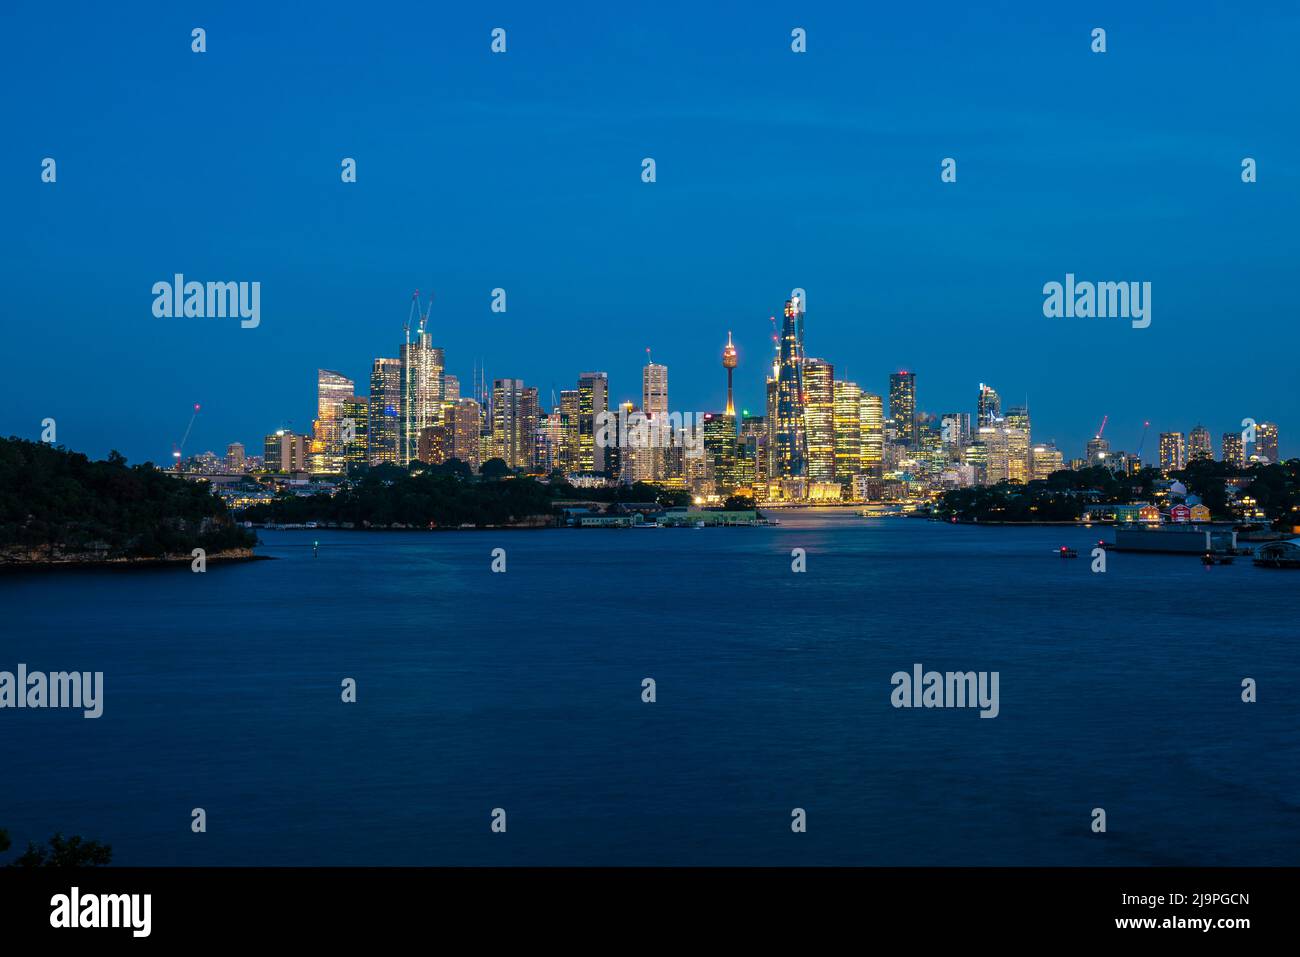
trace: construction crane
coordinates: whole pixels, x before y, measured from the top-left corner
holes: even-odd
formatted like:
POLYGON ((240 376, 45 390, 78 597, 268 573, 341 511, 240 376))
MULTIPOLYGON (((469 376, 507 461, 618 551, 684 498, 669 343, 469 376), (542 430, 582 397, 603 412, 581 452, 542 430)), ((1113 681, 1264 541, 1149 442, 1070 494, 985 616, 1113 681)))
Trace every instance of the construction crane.
POLYGON ((1137 457, 1140 462, 1141 460, 1141 455, 1148 432, 1150 423, 1148 421, 1144 421, 1144 426, 1137 450, 1137 457))
POLYGON ((1108 420, 1108 414, 1105 414, 1096 434, 1096 438, 1100 439, 1108 420))
POLYGON ((182 438, 179 443, 173 446, 173 456, 176 470, 180 472, 184 446, 191 432, 195 421, 201 409, 200 404, 195 403, 193 407, 193 412, 182 438))

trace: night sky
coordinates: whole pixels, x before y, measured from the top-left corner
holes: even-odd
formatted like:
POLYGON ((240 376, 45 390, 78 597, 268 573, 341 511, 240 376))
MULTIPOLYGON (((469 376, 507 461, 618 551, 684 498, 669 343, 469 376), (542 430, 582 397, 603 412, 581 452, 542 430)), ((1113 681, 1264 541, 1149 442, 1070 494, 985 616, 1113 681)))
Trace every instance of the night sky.
POLYGON ((668 368, 672 410, 720 410, 726 397, 721 352, 730 329, 738 349, 737 406, 761 414, 774 316, 794 286, 808 289, 807 350, 868 390, 884 394, 891 370, 916 370, 920 409, 973 412, 979 382, 992 383, 1007 405, 1029 401, 1035 441, 1055 439, 1069 459, 1104 418, 1113 447, 1133 451, 1148 418, 1147 460, 1156 454, 1156 433, 1207 425, 1215 439, 1247 417, 1279 423, 1283 455, 1297 455, 1300 403, 1294 384, 1300 154, 1296 4, 998 4, 592 4, 172 3, 25 5, 5 13, 0 62, 6 97, 0 168, 0 260, 4 267, 0 433, 38 438, 42 418, 56 418, 59 442, 81 451, 166 462, 197 401, 204 407, 185 452, 218 451, 237 439, 259 454, 262 435, 279 427, 310 429, 317 367, 342 371, 365 393, 373 356, 396 356, 413 289, 436 293, 430 329, 467 394, 473 365, 538 386, 543 404, 589 369, 609 372, 612 400, 638 399, 646 348, 668 368), (1150 281, 1153 323, 1142 330, 1121 319, 1044 318, 1042 285, 1071 273, 1090 281, 1150 281), (261 282, 261 326, 248 330, 232 319, 155 318, 151 286, 179 272, 194 280, 261 282), (357 159, 357 183, 340 182, 341 158, 357 159), (1241 182, 1242 158, 1258 160, 1258 183, 1241 182), (1092 28, 1107 29, 1107 53, 1090 52, 1092 28), (957 159, 957 183, 940 182, 942 158, 957 159), (808 53, 790 51, 792 28, 806 28, 808 53), (492 28, 507 30, 507 53, 490 52, 492 28), (191 52, 192 28, 207 29, 207 53, 191 52), (42 158, 57 160, 57 183, 41 183, 42 158), (641 182, 642 158, 656 159, 657 183, 641 182), (493 288, 507 290, 507 313, 490 311, 493 288))

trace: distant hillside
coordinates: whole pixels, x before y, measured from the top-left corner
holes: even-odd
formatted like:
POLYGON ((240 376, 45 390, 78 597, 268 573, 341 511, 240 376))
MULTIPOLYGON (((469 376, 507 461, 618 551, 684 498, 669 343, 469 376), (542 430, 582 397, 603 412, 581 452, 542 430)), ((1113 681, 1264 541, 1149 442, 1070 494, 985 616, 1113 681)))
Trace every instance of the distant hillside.
POLYGON ((204 548, 208 555, 251 549, 257 537, 233 522, 223 502, 207 486, 163 473, 148 463, 131 467, 116 451, 105 461, 90 461, 84 454, 13 437, 0 440, 0 564, 22 564, 52 561, 111 561, 158 559, 190 555, 193 548, 204 548))

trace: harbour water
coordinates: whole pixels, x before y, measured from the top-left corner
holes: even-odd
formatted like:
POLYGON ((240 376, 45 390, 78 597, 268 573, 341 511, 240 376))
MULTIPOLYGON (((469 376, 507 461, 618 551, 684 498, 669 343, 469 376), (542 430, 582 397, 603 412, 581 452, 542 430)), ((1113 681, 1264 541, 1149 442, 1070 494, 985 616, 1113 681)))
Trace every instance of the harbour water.
POLYGON ((1109 529, 967 527, 904 519, 866 520, 848 511, 780 512, 781 526, 764 528, 373 533, 318 530, 262 532, 269 562, 178 569, 47 573, 1 577, 0 669, 104 671, 103 716, 89 721, 73 710, 0 710, 0 820, 18 848, 58 831, 112 844, 115 864, 579 864, 1188 865, 1300 863, 1300 652, 1295 610, 1300 575, 1256 569, 1247 561, 1206 568, 1193 557, 1109 554, 1105 573, 1091 571, 1090 549, 1109 529), (926 669, 1000 673, 1000 713, 988 721, 972 708, 897 709, 891 705, 891 674, 926 669), (342 679, 356 679, 357 703, 340 701, 342 679), (207 833, 191 832, 191 809, 206 810, 207 833), (507 833, 491 833, 493 808, 507 811, 507 833), (1093 808, 1106 809, 1107 833, 1092 833, 1093 808), (807 833, 791 832, 793 808, 806 810, 807 833), (1258 703, 1243 703, 1241 681, 1257 681, 1258 703), (794 548, 806 550, 807 572, 791 572, 794 548), (641 701, 645 677, 656 680, 656 702, 641 701), (490 571, 495 548, 505 549, 506 572, 490 571), (1077 548, 1079 559, 1058 558, 1060 545, 1077 548))

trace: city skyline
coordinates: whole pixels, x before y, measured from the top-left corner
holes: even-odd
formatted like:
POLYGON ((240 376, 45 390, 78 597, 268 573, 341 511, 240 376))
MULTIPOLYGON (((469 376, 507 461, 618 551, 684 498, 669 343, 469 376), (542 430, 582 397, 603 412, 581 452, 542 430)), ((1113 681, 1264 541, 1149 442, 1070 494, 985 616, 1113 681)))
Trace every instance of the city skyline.
MULTIPOLYGON (((934 413, 923 408, 916 370, 891 372, 883 395, 836 375, 834 362, 806 355, 802 290, 796 290, 783 306, 782 334, 775 336, 765 376, 768 398, 766 410, 733 412, 729 406, 738 359, 730 331, 720 357, 726 376, 727 410, 674 411, 670 397, 668 367, 654 360, 648 347, 641 376, 641 401, 612 399, 607 372, 585 372, 546 401, 522 379, 475 373, 473 398, 462 396, 458 377, 448 372, 445 353, 425 330, 430 311, 414 293, 399 358, 374 357, 369 395, 335 370, 317 369, 317 417, 306 434, 287 428, 265 434, 265 466, 273 471, 341 473, 350 465, 437 463, 456 457, 474 469, 489 458, 502 458, 509 468, 527 472, 604 473, 615 481, 705 480, 721 493, 794 477, 812 483, 854 481, 855 497, 879 496, 881 486, 855 484, 917 471, 904 463, 914 459, 931 483, 964 485, 1040 479, 1059 468, 1102 463, 1129 470, 1137 463, 1155 465, 1166 473, 1200 457, 1246 465, 1256 460, 1279 461, 1279 425, 1266 420, 1216 438, 1199 422, 1193 429, 1152 434, 1148 421, 1134 448, 1104 436, 1108 415, 1080 455, 1033 431, 1029 403, 1005 406, 993 385, 981 381, 968 409, 934 413), (690 457, 671 459, 664 450, 609 447, 601 441, 602 413, 617 421, 627 441, 627 414, 640 411, 656 426, 671 417, 702 420, 708 467, 689 468, 690 457), (395 376, 403 383, 395 406, 390 379, 395 376), (352 430, 345 442, 340 429, 352 430)), ((225 458, 246 459, 247 443, 227 443, 225 458)))

